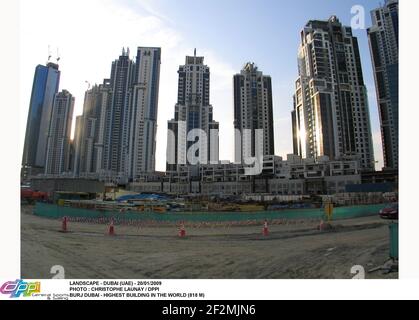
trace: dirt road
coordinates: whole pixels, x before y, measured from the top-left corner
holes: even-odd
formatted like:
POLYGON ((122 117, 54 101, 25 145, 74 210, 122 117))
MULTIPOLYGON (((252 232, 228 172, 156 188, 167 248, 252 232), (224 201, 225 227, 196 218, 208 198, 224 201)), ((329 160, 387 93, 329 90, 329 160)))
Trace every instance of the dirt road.
MULTIPOLYGON (((376 217, 371 217, 333 222, 335 229, 330 232, 321 232, 316 230, 316 224, 308 221, 297 225, 276 225, 270 227, 270 234, 267 238, 262 235, 262 227, 249 227, 187 229, 187 239, 177 238, 178 229, 171 227, 152 227, 144 228, 116 226, 116 237, 106 236, 107 226, 89 224, 69 223, 70 232, 65 234, 60 232, 61 221, 44 219, 32 215, 30 206, 22 209, 21 250, 22 277, 28 279, 51 279, 50 268, 56 264, 65 267, 65 276, 69 279, 260 279, 347 279, 352 278, 351 269, 354 265, 361 265, 367 270, 381 265, 388 259, 389 247, 389 236, 388 223, 376 217)), ((386 275, 379 271, 366 275, 367 278, 394 279, 398 277, 397 273, 386 275)))

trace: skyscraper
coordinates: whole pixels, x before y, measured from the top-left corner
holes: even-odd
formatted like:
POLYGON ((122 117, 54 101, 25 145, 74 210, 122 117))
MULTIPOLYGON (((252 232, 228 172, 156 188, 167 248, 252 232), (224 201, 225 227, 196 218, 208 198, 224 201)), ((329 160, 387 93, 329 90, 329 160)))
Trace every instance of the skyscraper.
POLYGON ((178 100, 175 109, 175 117, 168 122, 167 171, 176 171, 177 165, 218 162, 219 158, 218 133, 219 123, 213 120, 213 108, 210 102, 210 68, 204 64, 204 57, 198 57, 195 50, 194 56, 187 56, 185 64, 179 67, 178 96, 178 100), (196 163, 191 163, 191 158, 197 159, 196 163), (188 151, 190 155, 188 158, 188 151))
POLYGON ((386 0, 385 4, 381 7, 371 11, 372 27, 367 30, 374 72, 380 118, 384 157, 384 166, 390 168, 398 168, 398 161, 399 155, 398 150, 399 126, 398 128, 399 117, 398 76, 399 72, 398 68, 399 50, 399 31, 398 4, 398 0, 386 0))
POLYGON ((236 144, 235 149, 236 153, 235 158, 235 162, 241 162, 247 157, 254 157, 259 143, 256 133, 257 128, 263 130, 263 155, 275 155, 274 144, 273 106, 271 77, 263 74, 254 63, 249 62, 244 67, 240 74, 234 75, 234 125, 236 130, 236 134, 240 133, 236 138, 236 144), (244 134, 246 128, 251 135, 244 134))
POLYGON ((71 163, 70 155, 71 141, 71 128, 75 99, 68 91, 64 90, 55 95, 49 131, 45 168, 45 174, 52 174, 57 175, 71 171, 70 165, 71 163))
POLYGON ((127 174, 127 165, 129 150, 129 116, 130 112, 129 103, 129 95, 133 80, 134 74, 134 63, 129 57, 129 50, 123 49, 122 54, 119 58, 112 63, 112 68, 111 73, 110 84, 112 95, 111 105, 108 111, 104 132, 103 165, 103 170, 116 176, 127 174))
POLYGON ((161 55, 161 48, 154 48, 138 47, 136 61, 134 68, 134 73, 133 84, 130 93, 130 119, 129 125, 130 129, 129 134, 129 161, 128 175, 134 179, 145 173, 155 172, 155 168, 157 123, 160 73, 161 55))
POLYGON ((84 140, 84 119, 83 115, 81 115, 76 117, 75 127, 75 131, 73 144, 74 148, 74 161, 73 172, 76 177, 83 173, 83 169, 84 165, 82 162, 83 157, 81 154, 83 149, 82 145, 84 140))
MULTIPOLYGON (((112 105, 112 89, 110 79, 104 79, 103 84, 99 87, 99 92, 100 110, 100 117, 96 124, 98 125, 97 138, 95 145, 97 151, 96 158, 96 172, 101 174, 106 173, 105 164, 105 145, 107 137, 109 137, 109 133, 111 129, 111 122, 110 124, 112 105)), ((106 149, 109 150, 109 148, 106 149)))
POLYGON ((83 115, 77 118, 75 141, 76 150, 74 175, 97 174, 103 178, 125 182, 139 177, 143 174, 155 171, 157 121, 159 89, 161 56, 161 48, 138 47, 136 61, 130 59, 129 50, 123 49, 122 54, 118 59, 112 63, 111 78, 104 80, 103 84, 94 86, 86 92, 83 115))
POLYGON ((75 152, 74 171, 76 175, 81 174, 99 173, 102 169, 103 139, 101 136, 103 134, 102 121, 102 117, 105 122, 106 112, 109 108, 111 99, 109 81, 105 80, 103 84, 94 86, 86 92, 82 116, 77 117, 75 135, 75 152))
POLYGON ((48 135, 49 125, 51 118, 54 97, 59 89, 60 73, 58 64, 49 63, 45 66, 41 65, 36 66, 29 109, 24 147, 22 163, 23 171, 23 175, 25 176, 44 172, 48 139, 48 135))
POLYGON ((338 159, 349 156, 358 158, 363 169, 373 169, 375 165, 370 120, 367 92, 364 82, 357 38, 353 36, 351 28, 343 26, 336 17, 332 16, 328 21, 309 21, 301 32, 301 44, 299 49, 298 60, 299 76, 296 82, 296 90, 294 100, 293 122, 294 152, 304 158, 317 158, 321 156, 328 156, 332 159, 338 159))

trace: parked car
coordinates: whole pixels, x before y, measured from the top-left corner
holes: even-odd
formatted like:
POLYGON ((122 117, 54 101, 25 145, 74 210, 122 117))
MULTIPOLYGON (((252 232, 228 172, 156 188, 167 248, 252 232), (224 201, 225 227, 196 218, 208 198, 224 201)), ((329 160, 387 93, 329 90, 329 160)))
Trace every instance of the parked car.
POLYGON ((393 203, 380 211, 380 216, 382 219, 397 220, 399 219, 399 212, 398 203, 393 203))

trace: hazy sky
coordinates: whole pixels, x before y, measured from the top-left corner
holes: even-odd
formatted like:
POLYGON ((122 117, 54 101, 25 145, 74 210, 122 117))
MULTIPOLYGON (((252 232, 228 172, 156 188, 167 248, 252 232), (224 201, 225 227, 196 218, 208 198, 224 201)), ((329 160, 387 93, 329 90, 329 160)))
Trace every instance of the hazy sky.
MULTIPOLYGON (((371 25, 369 11, 379 5, 379 0, 319 0, 315 1, 243 0, 82 0, 21 0, 21 59, 20 72, 21 80, 20 141, 22 150, 34 70, 37 64, 46 64, 49 44, 54 58, 59 47, 61 78, 60 89, 68 89, 76 98, 75 116, 82 113, 84 93, 87 88, 85 81, 98 84, 110 76, 111 62, 119 56, 123 47, 130 47, 133 57, 137 46, 157 46, 162 48, 162 56, 157 145, 157 170, 165 170, 167 120, 172 119, 177 96, 177 69, 184 61, 186 55, 192 55, 196 46, 198 55, 205 55, 205 62, 211 69, 211 102, 214 107, 214 119, 220 122, 220 159, 233 160, 233 87, 232 78, 247 61, 255 62, 264 73, 272 76, 274 97, 275 148, 277 155, 284 156, 292 151, 291 119, 292 99, 297 71, 297 53, 299 42, 299 33, 309 19, 327 19, 332 15, 337 15, 344 24, 350 25, 352 5, 365 6, 367 26, 371 25)), ((366 30, 354 30, 354 34, 359 38, 364 77, 368 90, 375 152, 379 169, 383 166, 381 139, 375 89, 366 30)))

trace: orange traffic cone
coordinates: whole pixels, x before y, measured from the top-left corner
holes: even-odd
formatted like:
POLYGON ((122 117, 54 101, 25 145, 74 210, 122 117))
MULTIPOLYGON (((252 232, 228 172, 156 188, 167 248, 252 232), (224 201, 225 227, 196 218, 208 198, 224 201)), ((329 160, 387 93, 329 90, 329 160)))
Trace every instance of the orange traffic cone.
POLYGON ((109 228, 108 235, 110 236, 114 236, 115 234, 114 227, 114 223, 112 219, 111 222, 109 226, 109 228))
POLYGON ((68 219, 67 217, 63 217, 62 222, 62 229, 61 231, 65 233, 68 231, 67 226, 68 219))
POLYGON ((185 238, 186 236, 186 232, 184 222, 182 222, 179 232, 179 237, 181 238, 185 238))
POLYGON ((269 234, 268 223, 266 219, 265 221, 263 231, 263 235, 266 236, 270 235, 269 234))

